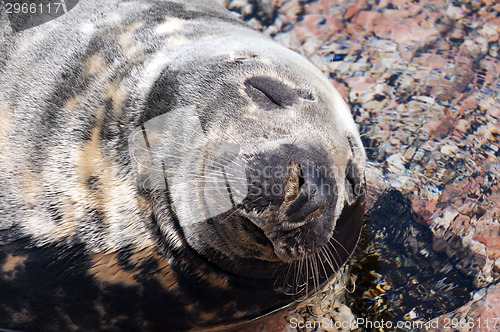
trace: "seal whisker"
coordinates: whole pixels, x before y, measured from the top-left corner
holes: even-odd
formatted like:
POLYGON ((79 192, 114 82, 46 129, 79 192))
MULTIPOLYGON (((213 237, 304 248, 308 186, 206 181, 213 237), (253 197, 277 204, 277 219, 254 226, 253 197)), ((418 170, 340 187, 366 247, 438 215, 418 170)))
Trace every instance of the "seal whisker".
MULTIPOLYGON (((311 292, 313 295, 316 289, 316 282, 314 273, 313 256, 308 256, 308 264, 309 266, 310 276, 308 276, 308 284, 309 286, 312 282, 312 292, 311 292)), ((309 288, 305 295, 308 296, 309 296, 310 290, 309 288)))
MULTIPOLYGON (((272 275, 274 279, 273 288, 276 291, 278 291, 279 287, 278 288, 277 284, 280 279, 280 278, 283 274, 283 268, 279 266, 277 266, 274 270, 272 275), (277 271, 280 271, 278 275, 276 276, 277 271)), ((284 285, 281 286, 284 288, 284 285)))
POLYGON ((219 160, 210 159, 205 157, 201 157, 204 158, 202 159, 210 162, 210 166, 217 166, 221 168, 227 167, 229 164, 233 164, 234 163, 237 165, 242 167, 242 169, 244 165, 236 164, 237 160, 234 159, 236 158, 231 158, 223 156, 222 156, 217 159, 219 160))
MULTIPOLYGON (((167 168, 167 171, 172 174, 191 175, 196 175, 198 174, 203 175, 205 172, 202 170, 192 171, 188 173, 184 172, 179 172, 179 170, 176 166, 171 168, 167 168)), ((228 164, 221 164, 220 168, 215 169, 215 168, 210 169, 210 174, 218 174, 222 175, 223 173, 222 169, 226 168, 228 164)), ((233 177, 232 178, 244 180, 243 179, 247 180, 246 179, 246 178, 236 174, 230 172, 226 172, 233 177)), ((145 165, 143 165, 138 162, 141 166, 148 167, 145 165)), ((153 168, 152 168, 150 169, 157 170, 153 168)), ((205 159, 208 160, 210 159, 205 159)))
POLYGON ((321 272, 324 273, 324 277, 327 278, 328 278, 328 275, 326 271, 322 257, 321 258, 323 249, 322 247, 317 253, 315 253, 316 256, 321 268, 321 272))
MULTIPOLYGON (((332 258, 328 260, 329 264, 332 268, 334 270, 338 269, 339 267, 339 263, 338 265, 337 259, 332 252, 330 248, 325 247, 325 253, 326 253, 328 258, 332 258)), ((336 250, 334 247, 333 249, 336 251, 336 250)))
POLYGON ((296 273, 296 279, 294 283, 294 295, 298 295, 303 292, 304 287, 305 285, 303 281, 304 275, 304 262, 305 258, 303 257, 302 256, 298 262, 296 273))
POLYGON ((299 272, 297 276, 296 285, 297 287, 301 287, 302 288, 307 285, 307 266, 306 261, 307 263, 306 256, 302 255, 301 259, 299 261, 299 266, 298 270, 299 272))
POLYGON ((288 273, 284 281, 285 289, 285 294, 288 295, 292 296, 294 292, 295 283, 294 282, 296 271, 296 261, 292 262, 294 263, 289 263, 289 265, 291 268, 292 273, 291 276, 292 279, 289 283, 289 279, 288 278, 289 276, 288 273))
POLYGON ((332 236, 330 240, 332 240, 336 242, 341 248, 342 249, 349 255, 350 253, 342 244, 341 242, 340 242, 332 236))
POLYGON ((231 213, 231 214, 226 217, 220 222, 221 224, 228 220, 231 216, 232 216, 237 212, 242 210, 240 209, 242 208, 238 207, 233 206, 234 209, 231 213))
POLYGON ((320 273, 319 267, 317 259, 316 253, 312 256, 313 268, 314 268, 315 284, 316 286, 314 292, 315 296, 317 296, 319 294, 321 286, 320 273))
POLYGON ((293 284, 295 288, 296 289, 300 283, 300 275, 302 272, 302 265, 303 259, 301 256, 301 258, 297 263, 297 267, 295 270, 295 279, 293 284))
MULTIPOLYGON (((215 180, 222 181, 223 173, 219 174, 215 174, 211 173, 213 175, 220 175, 220 177, 209 176, 204 174, 195 173, 195 174, 190 173, 186 173, 182 175, 187 175, 198 178, 199 179, 211 179, 215 180)), ((237 177, 231 177, 230 175, 229 179, 232 181, 236 181, 237 180, 243 182, 241 183, 246 183, 247 178, 237 177)))
MULTIPOLYGON (((300 296, 298 297, 296 297, 304 291, 304 284, 300 283, 292 283, 294 284, 290 285, 291 289, 293 289, 293 290, 289 295, 293 296, 294 301, 300 301, 300 296)), ((298 274, 299 272, 298 268, 296 271, 298 274)), ((304 273, 302 272, 300 272, 300 273, 304 273)))
POLYGON ((327 250, 324 246, 319 253, 323 258, 321 261, 323 266, 325 270, 325 275, 328 276, 328 274, 326 271, 325 263, 333 270, 331 271, 335 271, 336 269, 333 264, 333 263, 328 255, 327 250))
MULTIPOLYGON (((209 176, 202 174, 193 174, 192 176, 197 178, 198 179, 213 179, 214 181, 213 183, 217 183, 215 181, 222 182, 226 182, 221 179, 225 176, 224 175, 223 173, 219 174, 213 174, 212 172, 212 175, 220 175, 215 177, 213 176, 209 176)), ((230 173, 228 178, 231 182, 233 182, 245 184, 247 183, 247 178, 235 177, 230 176, 231 175, 230 173)), ((191 174, 188 173, 186 174, 191 176, 191 174)))
MULTIPOLYGON (((190 144, 182 143, 178 141, 179 136, 173 139, 166 138, 165 141, 172 143, 170 146, 176 149, 177 152, 182 152, 189 151, 193 148, 190 144), (178 150, 179 147, 185 148, 187 150, 178 150)), ((226 162, 225 164, 220 162, 216 159, 211 158, 207 158, 205 155, 201 155, 202 160, 207 160, 213 165, 217 165, 221 167, 225 166, 229 163, 235 162, 235 158, 231 158, 224 155, 218 156, 218 159, 226 162)), ((179 158, 179 155, 169 155, 164 152, 158 152, 161 157, 179 158)), ((222 133, 228 136, 233 142, 239 147, 242 145, 232 136, 225 132, 222 133)), ((202 135, 202 131, 200 127, 198 127, 199 131, 199 135, 202 135)), ((193 133, 193 136, 197 136, 198 134, 193 133)))
POLYGON ((320 279, 320 272, 316 255, 316 253, 312 256, 312 260, 314 269, 315 284, 316 286, 315 292, 317 295, 320 291, 320 284, 321 286, 320 279))
MULTIPOLYGON (((187 136, 182 136, 172 137, 168 135, 163 134, 159 134, 162 142, 165 142, 172 143, 168 145, 168 146, 175 149, 180 152, 186 151, 190 151, 193 147, 192 145, 186 143, 180 142, 179 143, 179 139, 183 138, 187 140, 192 141, 192 138, 187 136), (186 148, 186 150, 180 150, 178 149, 182 147, 182 148, 186 148)), ((193 131, 191 136, 194 137, 198 134, 201 134, 201 132, 195 133, 197 132, 193 131)))
POLYGON ((223 134, 227 136, 228 137, 239 146, 241 146, 241 144, 234 136, 230 134, 225 130, 223 130, 222 133, 223 134))
POLYGON ((137 136, 147 137, 146 131, 143 129, 141 130, 136 132, 132 135, 130 140, 134 143, 135 148, 145 151, 149 153, 151 148, 150 149, 149 143, 147 139, 145 139, 146 147, 143 147, 136 142, 142 138, 137 139, 136 140, 137 136))
POLYGON ((310 263, 310 259, 307 255, 305 258, 305 277, 304 281, 305 285, 305 295, 307 296, 309 293, 309 283, 310 263))
MULTIPOLYGON (((287 270, 285 276, 283 280, 282 286, 281 286, 284 292, 287 292, 287 289, 292 287, 290 286, 292 285, 288 284, 288 279, 292 270, 292 263, 288 263, 290 264, 287 264, 287 270)), ((276 286, 276 282, 278 282, 279 278, 280 276, 281 278, 282 273, 279 274, 281 275, 277 278, 276 278, 274 286, 276 286)))
MULTIPOLYGON (((204 156, 199 156, 199 160, 202 161, 209 162, 207 163, 211 166, 216 166, 220 168, 225 167, 230 164, 232 163, 236 163, 235 159, 233 157, 232 159, 224 157, 219 158, 220 160, 225 161, 227 163, 223 163, 210 158, 208 158, 204 156)), ((181 157, 180 155, 175 155, 164 153, 159 153, 158 151, 157 155, 158 159, 163 160, 161 159, 168 158, 177 159, 181 157)), ((211 172, 212 172, 221 171, 212 167, 211 172)), ((243 169, 243 165, 236 164, 242 167, 243 169)), ((137 159, 134 160, 139 163, 137 159)), ((177 168, 173 168, 171 169, 175 169, 177 168)))
MULTIPOLYGON (((201 180, 201 179, 210 180, 210 181, 205 182, 208 184, 226 184, 226 182, 224 179, 220 178, 216 178, 208 176, 196 176, 196 179, 201 180)), ((197 188, 192 189, 194 190, 202 190, 205 188, 203 187, 199 187, 197 188)), ((193 182, 195 180, 193 180, 189 182, 193 182)))
MULTIPOLYGON (((224 182, 221 178, 207 175, 201 172, 178 172, 178 169, 172 168, 168 168, 164 170, 169 176, 178 174, 186 177, 190 177, 203 178, 217 180, 224 182)), ((152 171, 156 173, 163 173, 163 169, 159 168, 153 168, 149 166, 141 164, 140 162, 136 162, 143 168, 152 171)), ((247 179, 243 177, 237 176, 231 173, 227 173, 230 175, 230 179, 233 181, 237 180, 242 181, 246 184, 247 179)), ((219 175, 223 176, 224 173, 220 171, 211 171, 210 174, 213 175, 219 175)), ((153 177, 153 174, 149 175, 153 177)))
MULTIPOLYGON (((184 174, 186 175, 194 177, 195 177, 198 179, 206 179, 213 180, 213 181, 209 183, 225 183, 226 181, 226 180, 220 177, 212 176, 203 174, 195 173, 197 174, 190 173, 184 174)), ((220 174, 221 176, 224 174, 220 174)), ((193 179, 192 181, 194 181, 193 179)))
POLYGON ((318 290, 318 286, 316 283, 316 273, 314 265, 314 255, 310 256, 309 257, 309 265, 310 275, 308 284, 310 285, 309 293, 305 294, 308 296, 314 297, 314 293, 315 295, 317 288, 318 290))
POLYGON ((341 257, 334 244, 333 244, 329 241, 328 243, 335 253, 336 255, 336 257, 334 257, 333 252, 329 251, 332 253, 332 257, 335 261, 338 267, 340 267, 338 263, 337 259, 340 260, 341 260, 341 257))
MULTIPOLYGON (((177 174, 185 176, 189 176, 206 177, 207 175, 202 171, 201 170, 197 171, 185 172, 181 172, 176 168, 168 168, 167 167, 166 172, 172 175, 177 174)), ((245 177, 237 176, 236 174, 230 173, 226 173, 230 175, 231 175, 231 179, 239 180, 243 180, 247 181, 245 177)), ((210 174, 217 175, 221 175, 221 177, 224 173, 220 170, 212 170, 211 169, 210 174)), ((156 171, 160 171, 160 169, 157 169, 149 168, 156 171)), ((211 178, 215 179, 219 179, 221 178, 213 177, 211 178)))
POLYGON ((319 288, 319 279, 317 279, 318 275, 317 274, 317 268, 315 260, 315 255, 308 256, 308 257, 310 268, 310 275, 308 284, 312 284, 312 289, 306 295, 312 297, 316 296, 316 294, 319 288))
POLYGON ((333 271, 334 269, 333 265, 328 256, 326 252, 326 250, 324 247, 320 250, 319 254, 321 254, 323 263, 326 263, 333 271))
POLYGON ((288 266, 287 273, 284 280, 284 288, 286 287, 293 291, 293 280, 294 270, 296 267, 296 261, 294 261, 292 265, 292 263, 289 263, 288 266), (291 276, 292 280, 290 282, 289 279, 291 276))

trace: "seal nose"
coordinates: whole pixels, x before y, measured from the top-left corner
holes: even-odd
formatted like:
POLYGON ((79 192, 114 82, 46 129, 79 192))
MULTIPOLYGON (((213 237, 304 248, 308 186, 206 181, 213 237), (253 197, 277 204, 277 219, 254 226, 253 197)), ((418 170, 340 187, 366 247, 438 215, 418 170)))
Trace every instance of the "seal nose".
POLYGON ((282 221, 299 226, 319 217, 328 206, 337 199, 337 189, 333 171, 333 162, 325 150, 319 146, 312 146, 302 147, 284 144, 276 150, 259 154, 250 157, 247 166, 247 175, 249 183, 248 195, 245 204, 248 209, 260 212, 272 206, 278 207, 282 213, 278 213, 282 221))

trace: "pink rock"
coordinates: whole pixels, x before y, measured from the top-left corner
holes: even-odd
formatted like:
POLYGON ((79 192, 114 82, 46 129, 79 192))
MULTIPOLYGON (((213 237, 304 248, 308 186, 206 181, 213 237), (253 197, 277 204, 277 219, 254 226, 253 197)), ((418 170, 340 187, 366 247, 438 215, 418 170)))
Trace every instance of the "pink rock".
POLYGON ((355 99, 360 96, 364 94, 369 93, 373 91, 374 84, 376 83, 376 79, 372 77, 360 76, 356 76, 354 77, 350 77, 343 79, 348 85, 350 89, 350 96, 351 100, 355 99))
POLYGON ((480 218, 478 221, 476 228, 476 234, 474 238, 478 241, 486 245, 487 251, 487 255, 494 260, 500 257, 500 221, 496 220, 480 218))
POLYGON ((295 35, 298 40, 304 42, 311 38, 315 38, 321 40, 329 40, 331 36, 337 33, 344 28, 339 18, 336 18, 322 15, 314 14, 310 14, 305 16, 304 17, 304 21, 300 22, 295 30, 295 35))
MULTIPOLYGON (((337 10, 334 10, 342 6, 343 2, 342 0, 325 0, 321 1, 313 2, 306 7, 306 14, 321 14, 332 15, 337 10)), ((359 2, 363 2, 362 0, 359 2)))
POLYGON ((466 133, 468 128, 469 128, 469 121, 465 119, 459 119, 455 124, 455 129, 456 129, 463 133, 466 133))
POLYGON ((480 63, 480 67, 484 69, 485 70, 483 79, 485 84, 490 85, 494 82, 493 81, 499 77, 500 69, 500 61, 497 59, 490 56, 487 56, 481 60, 480 63))
POLYGON ((355 15, 361 10, 367 8, 367 3, 364 1, 356 1, 355 3, 349 6, 344 16, 344 19, 347 20, 351 18, 355 15))
POLYGON ((444 70, 448 63, 448 59, 445 55, 437 54, 435 52, 422 55, 417 61, 422 64, 423 68, 428 68, 435 71, 440 71, 444 70))
POLYGON ((357 24, 358 26, 367 31, 373 31, 375 24, 374 22, 381 17, 381 13, 374 11, 366 11, 364 10, 359 12, 353 20, 353 23, 357 24))

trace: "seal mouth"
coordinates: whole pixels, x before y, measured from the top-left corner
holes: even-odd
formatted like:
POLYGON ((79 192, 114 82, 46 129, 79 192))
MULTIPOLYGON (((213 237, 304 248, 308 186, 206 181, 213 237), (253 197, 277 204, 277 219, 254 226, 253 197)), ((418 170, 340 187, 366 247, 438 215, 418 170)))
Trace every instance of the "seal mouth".
MULTIPOLYGON (((340 216, 337 220, 331 236, 323 246, 319 247, 298 259, 293 260, 287 264, 288 268, 283 270, 277 278, 275 284, 280 285, 280 291, 289 295, 296 296, 299 298, 309 296, 320 290, 344 264, 351 256, 359 240, 362 228, 365 209, 365 195, 363 194, 349 204, 345 204, 340 216)), ((294 237, 290 237, 294 241, 294 237)))
POLYGON ((265 235, 272 245, 275 256, 281 261, 287 263, 291 263, 311 257, 316 256, 320 252, 325 255, 328 253, 329 259, 334 265, 334 270, 340 268, 345 261, 349 258, 357 243, 361 231, 363 218, 365 210, 365 188, 363 184, 360 188, 355 198, 349 197, 351 199, 346 200, 342 211, 335 223, 332 231, 328 233, 323 231, 324 227, 325 219, 330 220, 330 216, 331 206, 323 206, 306 217, 299 222, 297 218, 292 215, 289 220, 300 224, 300 226, 290 230, 280 230, 269 233, 259 228, 261 234, 265 235))
MULTIPOLYGON (((222 269, 232 274, 255 279, 280 279, 283 284, 293 284, 297 282, 289 280, 289 269, 299 269, 306 262, 314 262, 321 267, 321 280, 327 279, 348 260, 355 248, 361 232, 365 207, 365 196, 364 189, 356 199, 345 205, 331 232, 318 234, 323 227, 324 220, 320 217, 292 230, 274 232, 270 233, 258 226, 260 218, 256 220, 240 209, 236 209, 211 219, 210 222, 220 240, 230 245, 230 251, 237 259, 227 257, 223 254, 210 259, 222 269)), ((306 279, 298 282, 304 284, 306 279)), ((308 268, 312 272, 312 266, 308 268)))

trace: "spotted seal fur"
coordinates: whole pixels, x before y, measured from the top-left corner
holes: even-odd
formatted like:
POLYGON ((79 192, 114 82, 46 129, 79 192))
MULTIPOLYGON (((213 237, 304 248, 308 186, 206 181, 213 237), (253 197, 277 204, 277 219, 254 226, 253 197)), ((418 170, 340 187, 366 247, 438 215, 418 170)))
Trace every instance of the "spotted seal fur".
POLYGON ((2 8, 0 56, 0 290, 0 327, 24 330, 81 330, 85 331, 142 330, 181 330, 222 327, 255 319, 275 311, 319 289, 347 259, 357 243, 364 209, 364 150, 348 108, 326 78, 308 61, 246 25, 219 5, 208 1, 111 1, 81 0, 69 13, 40 26, 16 33, 10 29, 2 8))

